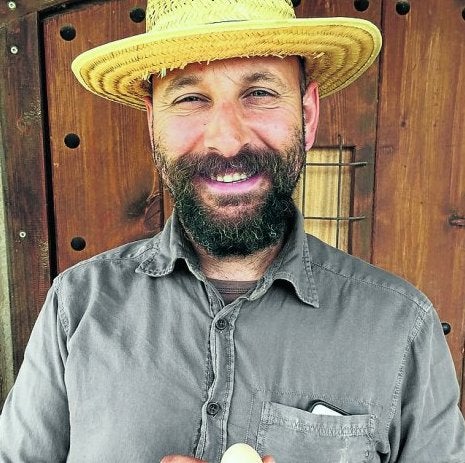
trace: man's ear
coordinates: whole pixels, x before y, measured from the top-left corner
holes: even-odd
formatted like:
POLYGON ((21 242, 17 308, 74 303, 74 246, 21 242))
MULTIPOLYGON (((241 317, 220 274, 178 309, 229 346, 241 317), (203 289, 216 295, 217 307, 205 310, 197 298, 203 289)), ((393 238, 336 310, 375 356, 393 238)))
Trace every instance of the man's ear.
POLYGON ((305 129, 305 148, 307 152, 312 147, 315 140, 319 117, 319 99, 318 86, 316 82, 310 82, 303 97, 303 113, 305 129))
POLYGON ((154 146, 153 135, 153 109, 152 98, 148 96, 144 97, 144 103, 146 108, 147 114, 147 119, 150 138, 151 145, 153 150, 154 146))

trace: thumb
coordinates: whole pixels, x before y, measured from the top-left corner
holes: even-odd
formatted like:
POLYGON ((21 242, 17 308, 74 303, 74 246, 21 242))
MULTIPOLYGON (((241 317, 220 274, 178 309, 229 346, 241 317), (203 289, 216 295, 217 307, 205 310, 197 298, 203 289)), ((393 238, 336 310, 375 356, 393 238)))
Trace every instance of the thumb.
POLYGON ((207 463, 203 461, 205 460, 200 460, 192 457, 179 455, 168 455, 164 457, 163 457, 160 463, 207 463))
POLYGON ((266 455, 268 456, 264 456, 263 461, 263 463, 276 463, 274 459, 271 455, 266 455))

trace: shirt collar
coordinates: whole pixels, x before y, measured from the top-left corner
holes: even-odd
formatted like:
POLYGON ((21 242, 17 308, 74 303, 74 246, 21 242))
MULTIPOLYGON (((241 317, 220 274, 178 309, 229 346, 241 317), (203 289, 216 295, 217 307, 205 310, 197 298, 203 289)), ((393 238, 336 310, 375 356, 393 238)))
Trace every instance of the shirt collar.
POLYGON ((173 213, 167 221, 162 231, 158 235, 153 238, 154 242, 153 250, 149 257, 142 261, 136 271, 138 273, 142 273, 156 277, 161 277, 167 275, 172 272, 177 261, 181 259, 185 261, 191 271, 197 275, 200 271, 199 261, 190 243, 184 234, 183 230, 176 213, 173 213))
POLYGON ((262 284, 257 286, 256 290, 260 291, 260 287, 267 289, 275 280, 285 280, 292 284, 299 299, 305 304, 314 308, 319 308, 319 300, 315 282, 312 270, 311 259, 307 236, 304 229, 304 220, 302 214, 296 210, 294 216, 294 222, 286 243, 278 256, 262 278, 262 284))
MULTIPOLYGON (((292 227, 285 245, 276 259, 259 282, 250 297, 253 299, 263 294, 277 280, 285 280, 292 284, 298 298, 304 303, 315 308, 319 308, 319 302, 311 264, 310 252, 307 238, 304 228, 304 220, 300 212, 296 211, 292 227)), ((177 260, 181 259, 185 261, 189 269, 198 278, 205 282, 205 278, 201 271, 198 259, 189 241, 185 236, 177 215, 173 213, 166 223, 163 231, 154 238, 154 247, 150 256, 141 262, 136 272, 145 274, 155 277, 161 277, 167 275, 173 271, 177 260)))

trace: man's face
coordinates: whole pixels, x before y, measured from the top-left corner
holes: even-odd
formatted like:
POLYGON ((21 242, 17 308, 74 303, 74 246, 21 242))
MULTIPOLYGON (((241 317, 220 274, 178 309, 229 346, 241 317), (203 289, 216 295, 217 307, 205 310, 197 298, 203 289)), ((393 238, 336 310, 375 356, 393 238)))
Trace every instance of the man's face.
MULTIPOLYGON (((305 158, 305 139, 303 127, 304 111, 307 120, 309 109, 302 102, 299 61, 294 57, 287 58, 265 57, 267 58, 235 59, 188 65, 185 69, 172 71, 163 79, 154 79, 153 105, 147 100, 147 106, 155 159, 165 182, 173 195, 178 215, 191 238, 214 256, 246 255, 274 244, 283 236, 287 222, 293 210, 291 197, 305 158)), ((312 120, 318 117, 318 104, 312 98, 312 120)), ((306 142, 314 137, 316 124, 306 142)))

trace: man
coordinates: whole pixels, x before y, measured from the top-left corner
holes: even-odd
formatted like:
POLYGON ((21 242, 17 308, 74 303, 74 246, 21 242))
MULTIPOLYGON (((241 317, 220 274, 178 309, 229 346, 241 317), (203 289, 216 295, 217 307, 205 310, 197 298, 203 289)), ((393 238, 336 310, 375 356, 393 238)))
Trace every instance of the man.
POLYGON ((318 119, 318 88, 324 95, 348 85, 372 63, 379 51, 380 35, 376 28, 365 21, 346 19, 294 19, 291 3, 286 0, 213 0, 155 1, 147 5, 148 33, 91 50, 74 61, 73 68, 80 81, 96 94, 147 110, 154 159, 175 200, 175 212, 159 236, 110 251, 71 268, 56 278, 30 339, 24 362, 0 419, 0 462, 11 462, 217 462, 232 443, 245 442, 256 448, 266 463, 337 462, 457 463, 465 461, 465 425, 457 406, 459 392, 452 363, 437 315, 427 298, 405 282, 304 234, 302 218, 290 199, 304 161, 305 151, 313 145, 318 119))

